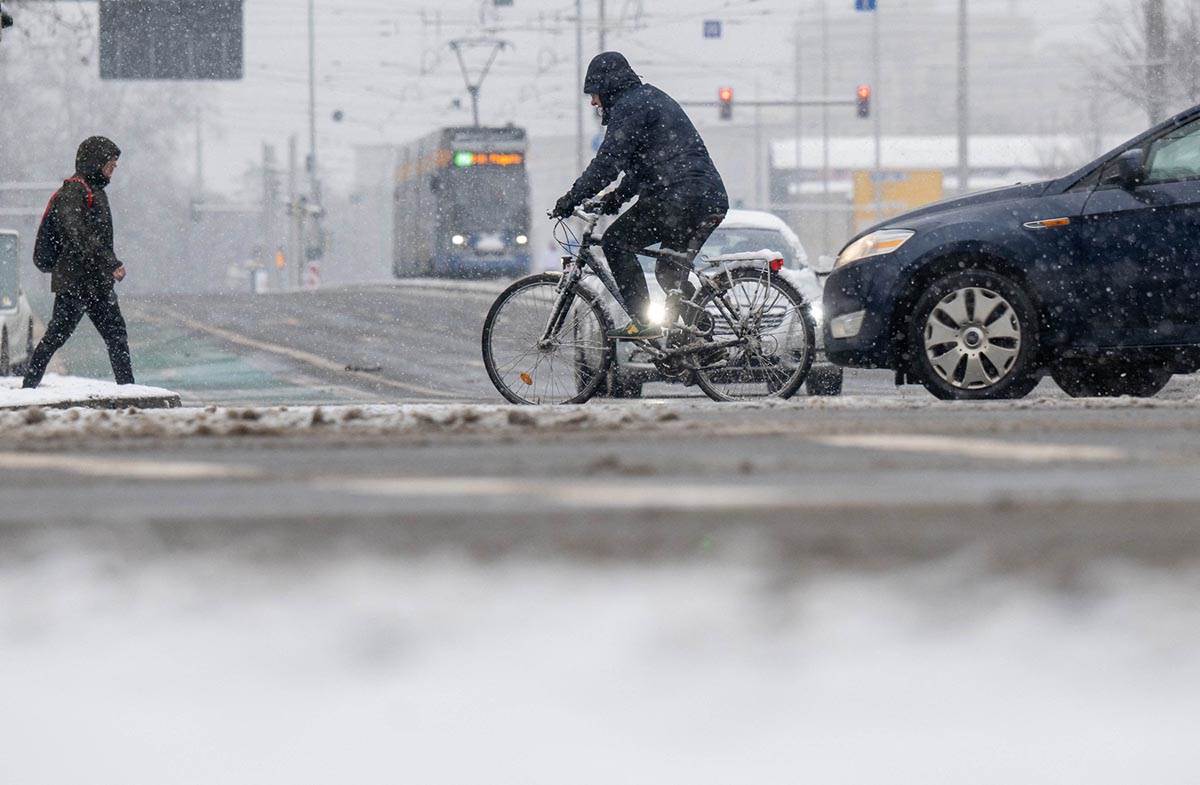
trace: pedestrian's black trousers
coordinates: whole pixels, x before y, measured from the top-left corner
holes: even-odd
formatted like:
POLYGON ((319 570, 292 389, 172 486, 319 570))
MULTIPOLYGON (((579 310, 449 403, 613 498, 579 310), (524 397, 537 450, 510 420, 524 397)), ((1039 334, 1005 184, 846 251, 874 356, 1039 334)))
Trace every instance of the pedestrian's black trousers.
POLYGON ((128 342, 127 329, 115 291, 91 296, 60 291, 55 298, 52 316, 45 334, 32 355, 24 381, 25 387, 36 387, 40 382, 54 353, 65 344, 85 314, 89 317, 107 346, 116 382, 120 384, 134 384, 134 379, 128 342))
MULTIPOLYGON (((601 241, 605 256, 623 296, 629 315, 644 323, 649 302, 649 293, 643 270, 637 258, 637 252, 660 242, 663 248, 695 255, 724 217, 727 207, 724 200, 702 199, 691 202, 667 197, 662 199, 641 198, 606 230, 601 241)), ((661 287, 668 293, 675 288, 683 291, 686 299, 691 297, 693 288, 687 280, 686 270, 660 261, 656 268, 656 276, 661 287)))

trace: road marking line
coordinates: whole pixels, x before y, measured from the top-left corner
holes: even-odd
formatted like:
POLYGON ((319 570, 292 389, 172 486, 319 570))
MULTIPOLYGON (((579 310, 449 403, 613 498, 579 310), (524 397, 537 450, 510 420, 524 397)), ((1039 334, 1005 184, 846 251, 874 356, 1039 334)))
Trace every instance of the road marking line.
POLYGON ((74 455, 39 454, 6 452, 0 454, 0 468, 15 470, 49 470, 94 477, 108 477, 144 480, 231 479, 260 477, 262 473, 254 468, 236 465, 193 462, 174 462, 129 460, 112 456, 102 458, 74 455))
POLYGON ((1110 447, 1083 445, 1065 445, 1011 442, 988 439, 963 438, 950 436, 905 434, 849 434, 811 437, 811 441, 829 446, 875 450, 954 455, 974 458, 1032 463, 1076 462, 1105 462, 1120 461, 1129 457, 1124 451, 1110 447))
POLYGON ((158 310, 167 314, 189 329, 209 334, 235 344, 270 353, 287 357, 323 370, 346 376, 350 376, 376 385, 380 385, 423 395, 445 398, 460 398, 464 396, 453 393, 389 379, 372 374, 346 370, 344 365, 305 351, 266 342, 225 329, 209 325, 189 318, 174 309, 159 306, 158 310))
POLYGON ((317 485, 336 491, 367 495, 405 497, 512 497, 536 499, 540 502, 551 501, 570 507, 593 509, 668 509, 691 510, 713 508, 777 508, 798 502, 795 494, 761 486, 731 485, 682 485, 673 481, 669 487, 624 481, 600 480, 576 481, 535 480, 493 477, 455 477, 451 478, 420 478, 348 479, 321 482, 317 485))

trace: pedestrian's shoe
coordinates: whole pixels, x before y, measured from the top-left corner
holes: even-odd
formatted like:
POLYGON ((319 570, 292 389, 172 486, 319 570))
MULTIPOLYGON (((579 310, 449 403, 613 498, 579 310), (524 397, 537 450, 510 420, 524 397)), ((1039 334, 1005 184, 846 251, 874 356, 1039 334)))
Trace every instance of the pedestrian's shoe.
POLYGON ((605 334, 609 339, 638 341, 653 340, 661 338, 663 334, 661 327, 644 325, 631 321, 624 327, 609 331, 605 334))

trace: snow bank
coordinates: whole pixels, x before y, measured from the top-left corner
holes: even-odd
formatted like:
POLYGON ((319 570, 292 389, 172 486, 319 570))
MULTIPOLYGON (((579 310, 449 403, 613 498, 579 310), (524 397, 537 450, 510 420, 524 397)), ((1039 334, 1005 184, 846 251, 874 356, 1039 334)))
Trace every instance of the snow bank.
POLYGON ((119 408, 133 406, 144 408, 180 407, 180 398, 178 394, 167 389, 138 385, 120 385, 104 380, 47 374, 37 389, 21 389, 21 377, 0 377, 0 410, 24 409, 30 407, 66 408, 75 406, 98 408, 119 408))
POLYGON ((428 439, 461 436, 508 439, 586 432, 673 433, 716 436, 723 434, 787 435, 807 431, 815 424, 805 415, 823 412, 920 411, 974 412, 1151 409, 1200 409, 1200 398, 1172 399, 1074 399, 1042 398, 1000 402, 965 404, 928 399, 875 396, 808 397, 785 401, 716 405, 704 399, 616 403, 596 402, 574 407, 552 406, 533 407, 481 404, 415 404, 328 406, 227 407, 144 409, 133 406, 116 410, 75 408, 59 409, 32 406, 20 411, 0 411, 0 445, 31 441, 98 439, 173 439, 199 437, 327 438, 337 440, 379 437, 428 439))
POLYGON ((398 405, 342 406, 216 407, 143 410, 135 406, 115 411, 80 409, 59 410, 34 407, 19 411, 0 411, 0 442, 88 438, 146 439, 200 437, 345 437, 454 435, 459 434, 503 437, 510 434, 548 433, 633 428, 643 429, 656 422, 673 422, 680 419, 678 412, 659 406, 636 407, 607 405, 576 407, 524 407, 501 405, 404 404, 398 405))

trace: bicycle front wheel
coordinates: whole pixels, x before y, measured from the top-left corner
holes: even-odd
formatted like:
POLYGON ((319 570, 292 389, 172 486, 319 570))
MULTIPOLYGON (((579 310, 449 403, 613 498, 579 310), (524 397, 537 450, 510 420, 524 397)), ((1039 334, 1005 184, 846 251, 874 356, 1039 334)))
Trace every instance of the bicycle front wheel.
POLYGON ((815 356, 815 327, 807 302, 791 284, 766 269, 747 268, 733 272, 719 291, 711 292, 701 304, 714 323, 713 341, 718 342, 738 341, 735 345, 714 351, 712 356, 702 359, 707 368, 696 373, 697 384, 711 398, 718 401, 744 401, 771 398, 787 399, 796 393, 805 380, 815 356))
POLYGON ((519 280, 506 289, 493 304, 485 320, 482 336, 483 360, 490 379, 504 398, 515 404, 576 404, 585 402, 593 396, 604 381, 613 355, 612 345, 605 336, 611 326, 605 312, 589 292, 577 286, 565 293, 558 292, 560 274, 544 273, 519 280), (543 338, 553 321, 554 328, 548 340, 543 338))

